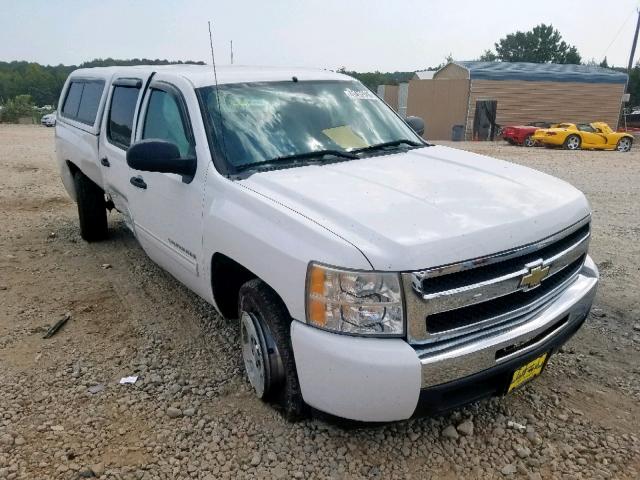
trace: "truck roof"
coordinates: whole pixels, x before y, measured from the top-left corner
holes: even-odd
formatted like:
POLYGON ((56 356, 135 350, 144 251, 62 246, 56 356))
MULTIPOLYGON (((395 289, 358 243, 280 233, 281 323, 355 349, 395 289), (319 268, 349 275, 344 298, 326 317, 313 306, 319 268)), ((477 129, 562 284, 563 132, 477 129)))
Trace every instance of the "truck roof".
MULTIPOLYGON (((253 82, 286 81, 295 76, 301 81, 310 80, 353 80, 349 76, 327 70, 299 67, 279 67, 222 65, 216 67, 218 84, 223 84, 253 82)), ((159 72, 176 75, 184 78, 191 82, 196 88, 215 84, 213 67, 209 65, 175 64, 173 65, 149 65, 100 67, 77 69, 71 73, 71 77, 96 78, 108 80, 114 77, 132 75, 136 72, 144 73, 153 72, 159 72)))

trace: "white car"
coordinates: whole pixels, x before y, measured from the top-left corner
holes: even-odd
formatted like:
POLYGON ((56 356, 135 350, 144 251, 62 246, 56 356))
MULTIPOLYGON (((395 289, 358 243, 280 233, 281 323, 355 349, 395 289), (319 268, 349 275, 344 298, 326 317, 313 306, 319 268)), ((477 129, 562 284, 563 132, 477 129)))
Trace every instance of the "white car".
POLYGON ((42 116, 41 121, 41 125, 47 126, 48 127, 54 127, 56 124, 56 113, 54 110, 54 112, 42 116))
POLYGON ((90 242, 108 238, 107 210, 115 206, 150 258, 230 319, 239 319, 241 341, 237 346, 255 394, 280 406, 288 418, 301 417, 311 407, 336 416, 361 421, 392 421, 449 410, 484 397, 508 393, 541 373, 551 355, 579 329, 591 308, 598 281, 598 270, 589 256, 590 208, 583 194, 563 181, 515 164, 423 141, 419 134, 424 124, 414 117, 405 122, 360 82, 339 73, 302 69, 231 67, 217 69, 217 83, 210 67, 182 65, 96 68, 73 71, 63 88, 56 132, 56 152, 64 186, 78 205, 81 237, 90 242))

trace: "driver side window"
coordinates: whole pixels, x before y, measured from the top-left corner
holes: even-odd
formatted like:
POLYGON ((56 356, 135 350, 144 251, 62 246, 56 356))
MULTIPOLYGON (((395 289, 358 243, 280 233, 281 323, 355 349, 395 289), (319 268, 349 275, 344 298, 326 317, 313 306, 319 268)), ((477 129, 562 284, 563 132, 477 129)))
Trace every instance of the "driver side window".
POLYGON ((194 156, 194 146, 190 139, 187 126, 186 126, 177 100, 175 96, 165 91, 156 89, 152 89, 145 117, 142 135, 142 139, 159 139, 168 141, 174 143, 178 148, 182 157, 185 158, 194 156))

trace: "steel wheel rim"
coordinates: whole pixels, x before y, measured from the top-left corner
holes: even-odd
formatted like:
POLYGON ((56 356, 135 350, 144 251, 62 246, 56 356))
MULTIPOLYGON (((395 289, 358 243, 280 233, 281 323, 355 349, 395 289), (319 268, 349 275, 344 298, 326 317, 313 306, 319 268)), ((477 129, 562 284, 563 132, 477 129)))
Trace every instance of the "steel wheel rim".
POLYGON ((567 142, 567 147, 571 150, 576 150, 579 146, 579 139, 580 138, 573 136, 569 138, 567 142))
POLYGON ((623 138, 619 141, 618 146, 618 150, 622 152, 625 152, 629 150, 630 148, 630 140, 627 138, 623 138))
POLYGON ((252 317, 248 312, 242 312, 241 319, 241 332, 242 352, 245 368, 249 381, 259 398, 263 397, 265 390, 265 379, 266 375, 265 368, 265 359, 263 351, 264 341, 256 321, 252 317))
POLYGON ((532 147, 534 144, 534 142, 532 138, 530 137, 526 137, 524 141, 525 146, 530 147, 532 147))

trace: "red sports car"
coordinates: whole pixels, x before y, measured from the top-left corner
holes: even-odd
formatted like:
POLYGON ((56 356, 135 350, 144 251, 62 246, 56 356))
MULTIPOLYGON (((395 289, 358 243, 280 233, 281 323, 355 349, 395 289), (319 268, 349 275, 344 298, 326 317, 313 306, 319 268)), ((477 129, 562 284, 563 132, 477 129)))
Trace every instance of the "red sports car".
POLYGON ((502 138, 512 145, 523 145, 527 147, 533 147, 535 143, 532 137, 536 130, 542 128, 550 128, 552 124, 548 122, 531 122, 530 124, 518 126, 506 126, 502 128, 502 138))

